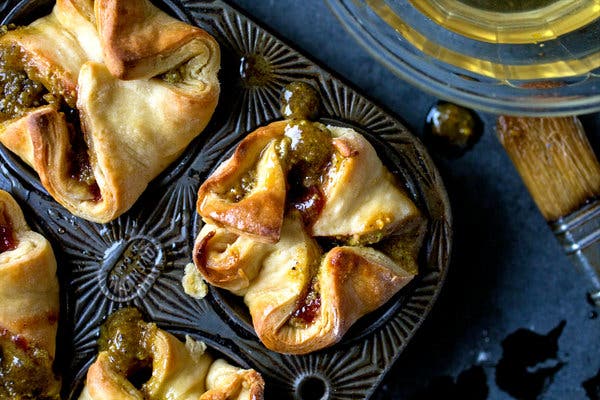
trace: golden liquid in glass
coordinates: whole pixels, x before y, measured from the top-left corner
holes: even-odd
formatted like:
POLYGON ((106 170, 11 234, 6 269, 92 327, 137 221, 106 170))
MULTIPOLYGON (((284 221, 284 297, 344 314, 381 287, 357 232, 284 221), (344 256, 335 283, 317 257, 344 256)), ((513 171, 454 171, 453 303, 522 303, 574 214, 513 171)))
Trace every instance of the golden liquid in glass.
POLYGON ((593 38, 586 43, 576 40, 579 46, 588 50, 573 52, 563 42, 563 38, 573 34, 582 27, 600 23, 600 0, 408 0, 419 12, 438 25, 472 40, 491 46, 532 46, 539 50, 540 59, 525 61, 517 60, 508 62, 503 59, 494 59, 495 51, 478 54, 469 54, 459 49, 452 49, 413 27, 412 21, 406 21, 389 6, 386 0, 365 0, 367 6, 415 47, 424 53, 439 60, 477 74, 501 80, 531 80, 560 78, 584 75, 600 67, 600 38, 593 38), (552 47, 561 48, 562 54, 559 58, 545 57, 545 50, 552 47), (559 44, 551 46, 555 42, 559 44))
POLYGON ((410 0, 414 7, 437 23, 450 30, 470 38, 492 43, 511 44, 520 44, 535 43, 553 39, 576 30, 600 18, 600 0, 410 0))
POLYGON ((557 0, 480 0, 457 0, 460 2, 470 6, 484 10, 502 12, 515 12, 532 10, 551 5, 553 3, 557 2, 557 0))

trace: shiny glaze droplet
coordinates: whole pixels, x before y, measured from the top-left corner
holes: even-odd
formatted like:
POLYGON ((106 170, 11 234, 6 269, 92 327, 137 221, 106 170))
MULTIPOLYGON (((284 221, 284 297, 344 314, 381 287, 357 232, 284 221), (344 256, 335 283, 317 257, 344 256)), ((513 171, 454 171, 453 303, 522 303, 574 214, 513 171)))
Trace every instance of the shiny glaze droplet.
POLYGON ((240 67, 240 76, 246 86, 251 87, 264 86, 272 80, 273 76, 271 63, 263 56, 258 54, 251 54, 241 58, 240 67))

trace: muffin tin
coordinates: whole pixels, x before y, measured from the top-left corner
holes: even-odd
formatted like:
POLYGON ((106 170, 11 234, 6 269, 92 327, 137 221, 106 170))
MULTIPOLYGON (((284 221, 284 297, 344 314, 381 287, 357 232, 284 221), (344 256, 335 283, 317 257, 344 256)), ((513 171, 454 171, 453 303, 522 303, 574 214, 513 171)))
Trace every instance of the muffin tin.
MULTIPOLYGON (((449 203, 440 176, 422 144, 397 120, 334 76, 272 35, 223 1, 179 1, 163 0, 154 3, 177 18, 202 27, 213 35, 221 46, 222 64, 220 75, 221 93, 217 109, 209 125, 180 158, 155 179, 130 211, 109 224, 97 224, 74 217, 52 199, 41 185, 35 173, 5 148, 0 148, 1 165, 0 188, 11 192, 23 208, 29 223, 51 241, 57 257, 61 287, 61 311, 57 363, 63 376, 64 398, 75 400, 78 396, 88 367, 95 357, 99 326, 110 312, 125 306, 135 306, 161 327, 181 337, 187 334, 208 344, 212 351, 243 367, 252 367, 260 371, 266 382, 266 399, 286 398, 302 400, 368 398, 426 317, 440 289, 446 274, 451 246, 451 219, 449 203), (286 84, 295 80, 305 81, 319 90, 322 101, 322 122, 353 127, 369 139, 386 165, 401 181, 413 200, 428 219, 428 230, 420 255, 418 276, 380 309, 358 321, 339 343, 327 349, 303 356, 278 354, 265 349, 254 333, 247 310, 240 299, 218 289, 211 288, 206 298, 198 300, 184 294, 181 283, 185 265, 191 262, 193 242, 202 224, 195 208, 197 188, 216 166, 227 157, 240 139, 256 128, 279 118, 279 94, 286 84)), ((51 0, 9 0, 0 5, 0 20, 4 23, 26 24, 50 12, 53 4, 51 0)))

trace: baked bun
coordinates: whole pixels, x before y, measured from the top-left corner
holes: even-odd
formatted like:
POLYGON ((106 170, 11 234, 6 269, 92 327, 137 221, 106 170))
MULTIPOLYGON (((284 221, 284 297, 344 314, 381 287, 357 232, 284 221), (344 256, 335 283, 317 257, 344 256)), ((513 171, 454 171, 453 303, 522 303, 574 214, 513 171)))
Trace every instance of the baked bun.
POLYGON ((0 393, 0 398, 38 398, 59 399, 60 381, 55 375, 52 368, 56 347, 56 340, 59 311, 59 287, 56 273, 57 265, 50 243, 41 235, 32 231, 27 225, 21 210, 13 198, 6 192, 0 190, 0 393))
POLYGON ((6 60, 0 63, 2 69, 21 76, 20 80, 35 89, 30 101, 22 104, 15 100, 9 104, 10 110, 0 110, 0 142, 19 156, 37 172, 43 185, 52 197, 72 213, 88 220, 103 223, 113 220, 131 207, 152 180, 180 155, 188 145, 207 125, 217 104, 219 93, 217 75, 220 64, 220 52, 217 42, 205 31, 172 18, 145 0, 58 0, 51 14, 35 21, 28 26, 12 30, 0 37, 0 51, 6 60))
POLYGON ((228 228, 231 232, 241 233, 267 243, 275 243, 279 239, 285 206, 286 194, 286 174, 285 167, 279 157, 276 139, 280 139, 286 122, 276 122, 265 127, 261 127, 242 141, 235 150, 234 154, 209 177, 199 189, 197 205, 199 212, 206 220, 228 228))
POLYGON ((243 297, 249 310, 256 333, 266 347, 281 353, 304 354, 335 344, 358 319, 380 307, 412 279, 417 272, 417 259, 425 231, 425 221, 416 207, 383 164, 368 141, 352 129, 291 120, 275 122, 248 135, 238 146, 232 156, 221 164, 199 189, 198 210, 205 223, 196 240, 194 251, 194 263, 207 282, 243 297), (317 169, 308 164, 313 161, 319 164, 317 169))
POLYGON ((185 343, 153 324, 144 322, 136 309, 123 309, 112 315, 103 328, 100 341, 101 350, 95 362, 89 367, 84 388, 79 398, 81 400, 177 399, 186 400, 213 400, 220 399, 243 400, 262 400, 264 391, 264 381, 256 371, 251 369, 246 370, 235 367, 221 359, 215 360, 207 353, 205 344, 187 337, 185 343), (145 381, 134 379, 143 370, 149 373, 145 381))

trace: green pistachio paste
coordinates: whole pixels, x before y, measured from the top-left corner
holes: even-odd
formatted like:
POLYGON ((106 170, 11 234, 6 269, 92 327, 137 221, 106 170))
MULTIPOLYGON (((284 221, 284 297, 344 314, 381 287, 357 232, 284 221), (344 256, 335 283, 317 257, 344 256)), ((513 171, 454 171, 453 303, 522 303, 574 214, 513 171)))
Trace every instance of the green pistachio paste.
POLYGON ((320 105, 319 95, 315 89, 307 83, 301 82, 292 82, 285 87, 281 96, 281 113, 284 118, 289 119, 303 119, 314 120, 318 117, 320 105))
POLYGON ((116 312, 110 316, 101 328, 99 342, 99 350, 108 352, 110 362, 114 369, 133 381, 134 374, 152 367, 152 359, 150 342, 156 331, 156 325, 144 322, 140 312, 134 308, 125 308, 116 312))
POLYGON ((321 178, 323 170, 329 162, 333 153, 333 148, 330 131, 324 125, 306 120, 292 120, 286 128, 285 137, 282 141, 280 147, 280 154, 285 162, 292 169, 296 169, 295 174, 302 178, 300 182, 304 187, 310 187, 318 184, 321 178))
POLYGON ((56 378, 52 369, 52 360, 47 351, 29 345, 24 338, 13 335, 7 331, 0 329, 0 400, 18 399, 27 400, 59 400, 60 383, 56 378))
POLYGON ((242 200, 255 186, 256 176, 256 172, 253 168, 244 174, 239 180, 229 191, 226 195, 228 199, 233 202, 238 202, 242 200))
POLYGON ((13 48, 0 48, 0 122, 21 116, 29 109, 37 107, 47 103, 44 97, 48 95, 48 91, 38 82, 31 80, 23 69, 18 66, 20 58, 19 51, 13 48))

